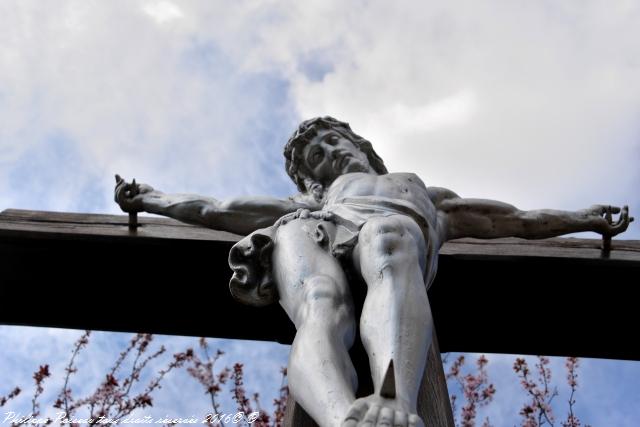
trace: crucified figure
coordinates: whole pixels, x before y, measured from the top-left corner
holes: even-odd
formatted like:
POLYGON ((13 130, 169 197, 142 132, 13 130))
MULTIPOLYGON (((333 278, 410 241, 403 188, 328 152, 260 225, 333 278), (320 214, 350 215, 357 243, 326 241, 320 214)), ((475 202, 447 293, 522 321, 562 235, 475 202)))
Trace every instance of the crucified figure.
POLYGON ((522 211, 511 205, 497 201, 462 198, 450 190, 428 186, 414 173, 389 173, 369 142, 352 131, 348 124, 327 116, 304 121, 289 139, 284 150, 287 171, 300 192, 290 198, 248 197, 223 201, 190 194, 165 194, 145 184, 135 185, 116 177, 115 200, 125 212, 146 212, 168 216, 184 222, 245 235, 230 251, 229 262, 234 272, 230 285, 231 293, 242 302, 258 306, 279 302, 297 328, 288 365, 289 385, 292 395, 320 426, 422 426, 424 421, 417 415, 417 397, 432 339, 432 322, 427 290, 436 275, 439 248, 448 240, 465 237, 485 238, 516 237, 531 239, 547 238, 575 232, 593 231, 609 237, 625 231, 632 219, 626 206, 622 208, 600 205, 577 211, 542 210, 522 211), (358 326, 363 346, 367 353, 375 392, 369 396, 356 398, 357 376, 348 352, 354 341, 358 326), (347 271, 366 282, 367 292, 360 318, 356 319, 347 271), (611 221, 611 213, 619 214, 617 221, 611 221), (390 365, 394 375, 387 374, 390 365))

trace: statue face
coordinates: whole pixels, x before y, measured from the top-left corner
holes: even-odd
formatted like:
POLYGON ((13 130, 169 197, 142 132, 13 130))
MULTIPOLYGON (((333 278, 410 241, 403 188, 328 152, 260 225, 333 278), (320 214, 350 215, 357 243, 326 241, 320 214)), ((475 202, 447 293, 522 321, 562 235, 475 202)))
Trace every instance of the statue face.
POLYGON ((339 176, 348 173, 357 172, 374 173, 366 156, 362 151, 349 140, 334 130, 320 130, 316 136, 303 148, 303 158, 306 165, 313 177, 324 185, 329 184, 339 176))

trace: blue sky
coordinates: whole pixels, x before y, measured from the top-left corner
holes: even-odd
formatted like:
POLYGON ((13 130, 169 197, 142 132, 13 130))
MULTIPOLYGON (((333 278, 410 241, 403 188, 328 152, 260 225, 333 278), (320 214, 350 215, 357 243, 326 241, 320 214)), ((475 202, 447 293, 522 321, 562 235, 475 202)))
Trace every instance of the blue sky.
MULTIPOLYGON (((598 203, 629 205, 633 214, 640 212, 640 80, 640 5, 633 1, 545 2, 395 2, 369 1, 343 2, 173 1, 156 0, 96 2, 71 0, 45 4, 29 1, 0 2, 0 207, 64 211, 118 213, 112 199, 114 172, 169 192, 194 192, 222 198, 252 194, 289 195, 295 190, 283 169, 282 146, 299 120, 326 113, 350 122, 355 131, 371 140, 391 171, 416 171, 428 184, 449 187, 462 196, 504 200, 524 209, 549 207, 574 210, 598 203)), ((607 425, 614 413, 626 418, 614 425, 630 425, 639 419, 638 363, 584 362, 581 372, 588 384, 578 397, 593 425, 607 425)), ((0 357, 0 383, 28 383, 35 365, 65 352, 78 332, 2 327, 3 342, 11 342, 0 357)), ((271 380, 271 368, 286 362, 286 348, 226 343, 232 357, 257 366, 269 362, 256 376, 260 388, 271 380)), ((507 413, 518 413, 506 396, 517 396, 509 362, 498 356, 492 359, 503 391, 501 408, 494 416, 511 426, 507 413)), ((101 335, 103 363, 122 339, 117 335, 101 335)), ((638 221, 621 238, 640 239, 638 221)))

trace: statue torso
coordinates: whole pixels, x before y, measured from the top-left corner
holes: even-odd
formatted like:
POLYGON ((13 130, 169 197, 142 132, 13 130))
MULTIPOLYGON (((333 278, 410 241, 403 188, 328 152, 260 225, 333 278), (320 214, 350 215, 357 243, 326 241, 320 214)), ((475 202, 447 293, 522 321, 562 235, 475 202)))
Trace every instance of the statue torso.
POLYGON ((377 175, 362 173, 350 173, 341 176, 334 181, 328 191, 323 205, 324 210, 331 211, 352 222, 361 225, 369 218, 373 216, 393 214, 402 214, 412 217, 425 233, 427 248, 428 277, 425 277, 425 282, 428 286, 435 276, 437 265, 437 253, 442 243, 437 235, 437 211, 430 197, 426 186, 418 176, 412 173, 393 173, 382 175, 377 175))
POLYGON ((387 203, 396 201, 400 204, 411 207, 414 211, 428 222, 435 229, 437 218, 437 212, 428 194, 426 186, 418 176, 412 173, 391 173, 383 175, 377 175, 362 173, 350 173, 338 177, 329 188, 324 204, 324 209, 330 209, 334 205, 341 203, 344 199, 357 198, 366 198, 370 204, 378 199, 387 203))

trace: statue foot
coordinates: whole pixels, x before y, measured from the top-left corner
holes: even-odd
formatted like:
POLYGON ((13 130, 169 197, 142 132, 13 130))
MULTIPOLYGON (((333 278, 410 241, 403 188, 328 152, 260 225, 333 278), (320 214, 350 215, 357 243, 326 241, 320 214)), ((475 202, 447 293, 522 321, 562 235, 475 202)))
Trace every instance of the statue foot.
POLYGON ((346 415, 341 427, 425 427, 422 419, 416 414, 410 411, 396 398, 391 399, 374 394, 369 396, 357 399, 353 402, 346 415))

